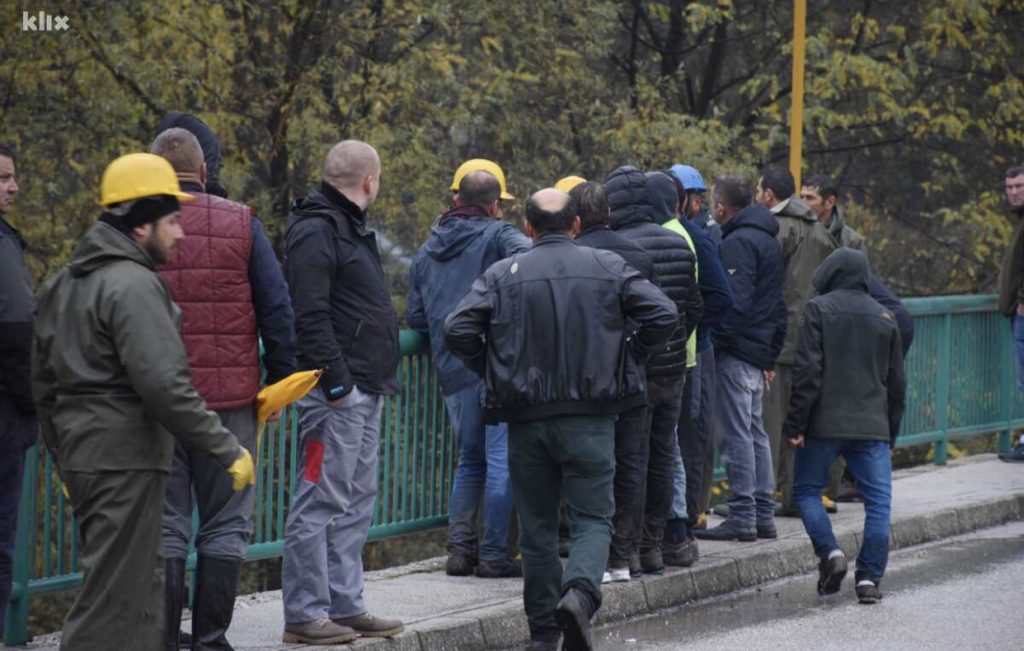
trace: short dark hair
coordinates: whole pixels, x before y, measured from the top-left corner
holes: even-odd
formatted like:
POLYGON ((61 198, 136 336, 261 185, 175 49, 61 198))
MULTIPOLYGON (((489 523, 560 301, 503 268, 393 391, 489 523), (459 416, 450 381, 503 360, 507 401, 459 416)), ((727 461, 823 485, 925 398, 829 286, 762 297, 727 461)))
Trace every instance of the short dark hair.
POLYGON ((606 191, 601 183, 589 181, 576 185, 569 193, 571 198, 576 202, 578 215, 581 221, 581 229, 608 224, 609 214, 606 191))
POLYGON ((1024 175, 1024 165, 1018 165, 1008 169, 1005 174, 1005 178, 1014 178, 1018 176, 1024 175))
POLYGON ((526 219, 538 235, 558 233, 565 233, 572 227, 573 221, 577 215, 577 207, 575 199, 570 194, 564 205, 558 211, 548 211, 540 208, 532 196, 526 203, 526 219))
POLYGON ((5 143, 0 143, 0 156, 4 156, 9 158, 13 161, 16 161, 16 154, 15 150, 12 146, 5 143))
POLYGON ((793 176, 788 170, 776 169, 768 169, 763 172, 760 183, 762 188, 771 190, 775 197, 781 201, 790 198, 795 192, 795 181, 793 176))
POLYGON ((462 205, 473 205, 487 207, 500 198, 501 188, 498 179, 486 171, 478 170, 468 174, 461 179, 458 190, 458 196, 462 205))
POLYGON ((814 174, 803 181, 803 187, 809 187, 816 188, 823 200, 829 197, 834 197, 838 199, 839 195, 838 187, 834 183, 831 178, 823 174, 814 174))
POLYGON ((713 193, 713 202, 719 203, 736 210, 741 210, 749 206, 752 201, 753 193, 750 185, 744 178, 737 176, 720 176, 715 179, 713 193))

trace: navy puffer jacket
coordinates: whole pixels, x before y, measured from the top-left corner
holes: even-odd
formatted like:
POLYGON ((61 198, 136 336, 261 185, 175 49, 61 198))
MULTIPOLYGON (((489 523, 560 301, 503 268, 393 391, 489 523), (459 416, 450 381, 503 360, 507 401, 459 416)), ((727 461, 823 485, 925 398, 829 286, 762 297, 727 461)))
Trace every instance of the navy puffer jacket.
POLYGON ((656 216, 662 209, 651 192, 645 174, 631 165, 615 169, 604 182, 611 214, 610 222, 612 228, 644 248, 652 258, 662 291, 675 303, 680 315, 680 324, 663 350, 651 358, 647 365, 648 377, 674 377, 682 375, 686 369, 686 339, 700 321, 703 305, 694 272, 696 257, 683 237, 661 226, 670 216, 658 221, 656 216))

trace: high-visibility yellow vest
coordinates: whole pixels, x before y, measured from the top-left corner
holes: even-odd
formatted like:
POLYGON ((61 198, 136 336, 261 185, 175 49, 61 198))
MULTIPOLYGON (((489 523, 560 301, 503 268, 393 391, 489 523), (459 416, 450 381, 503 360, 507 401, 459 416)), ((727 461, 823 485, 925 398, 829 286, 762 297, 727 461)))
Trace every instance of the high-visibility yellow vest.
MULTIPOLYGON (((697 261, 696 247, 690 235, 683 225, 677 219, 673 219, 661 225, 664 227, 683 236, 694 255, 694 276, 695 282, 699 280, 699 267, 697 261)), ((687 368, 692 368, 697 365, 696 350, 696 344, 697 332, 695 327, 686 344, 687 368)))

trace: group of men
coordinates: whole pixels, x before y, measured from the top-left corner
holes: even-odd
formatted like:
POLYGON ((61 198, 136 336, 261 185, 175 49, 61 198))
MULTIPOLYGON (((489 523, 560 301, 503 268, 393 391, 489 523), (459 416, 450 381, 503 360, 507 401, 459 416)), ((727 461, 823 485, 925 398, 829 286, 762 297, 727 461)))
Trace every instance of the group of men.
MULTIPOLYGON (((697 539, 748 541, 776 537, 775 514, 800 515, 820 560, 820 594, 838 592, 848 565, 832 534, 822 493, 834 493, 845 463, 868 512, 854 589, 862 603, 877 602, 888 551, 891 471, 889 450, 898 432, 904 400, 902 361, 912 338, 913 324, 897 298, 870 271, 860 235, 844 222, 835 185, 825 176, 808 177, 799 195, 788 171, 766 170, 755 188, 739 176, 719 176, 709 190, 697 169, 678 163, 664 172, 621 166, 600 183, 572 175, 527 200, 523 232, 503 219, 503 202, 512 200, 501 167, 475 158, 456 170, 451 207, 439 216, 412 266, 406 323, 428 336, 459 451, 450 509, 447 573, 485 578, 522 577, 532 649, 590 649, 590 620, 601 604, 601 585, 698 561, 697 539), (731 493, 724 522, 705 526, 715 442, 726 465, 731 493), (509 522, 518 515, 521 561, 510 554, 509 522)), ((62 649, 178 649, 187 549, 194 536, 198 556, 190 647, 230 650, 226 636, 252 521, 256 392, 298 369, 323 369, 319 386, 301 401, 297 479, 287 524, 283 565, 284 641, 326 645, 401 633, 401 621, 371 615, 363 601, 362 551, 373 516, 382 399, 397 392, 398 321, 367 212, 381 190, 381 158, 366 142, 343 140, 327 153, 322 183, 294 204, 288 219, 283 270, 250 208, 225 197, 217 138, 200 119, 178 112, 164 117, 149 151, 113 160, 101 181, 102 214, 76 247, 70 264, 42 286, 36 302, 18 231, 0 219, 0 340, 3 350, 0 588, 7 591, 24 452, 41 432, 75 508, 82 541, 83 589, 67 618, 62 649)), ((0 212, 7 214, 17 189, 14 150, 0 146, 0 212)))
POLYGON ((600 184, 572 175, 533 195, 526 204, 525 235, 500 219, 507 193, 502 169, 493 161, 474 159, 456 170, 453 206, 440 216, 412 265, 407 324, 428 336, 461 450, 450 509, 447 574, 524 578, 524 602, 534 650, 590 648, 589 621, 601 604, 601 584, 693 564, 699 557, 696 539, 751 541, 776 537, 775 513, 802 517, 820 558, 820 593, 836 593, 848 567, 832 535, 822 496, 836 457, 844 457, 868 510, 865 543, 857 564, 856 594, 863 603, 877 602, 888 548, 891 468, 888 453, 898 431, 904 400, 903 356, 912 336, 912 321, 898 300, 869 270, 861 236, 845 224, 832 181, 821 175, 809 177, 799 197, 789 172, 765 170, 755 192, 742 177, 718 177, 710 194, 698 170, 678 163, 665 172, 619 167, 600 184), (703 526, 715 438, 726 464, 731 491, 726 520, 712 529, 703 526), (518 516, 521 564, 509 556, 508 525, 513 503, 518 516))

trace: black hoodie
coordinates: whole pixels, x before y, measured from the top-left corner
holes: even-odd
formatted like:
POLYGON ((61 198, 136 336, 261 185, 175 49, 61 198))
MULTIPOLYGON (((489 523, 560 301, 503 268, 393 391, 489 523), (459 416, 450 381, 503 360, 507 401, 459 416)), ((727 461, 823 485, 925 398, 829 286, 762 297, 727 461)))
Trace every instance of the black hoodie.
POLYGON ((860 251, 843 248, 831 254, 814 272, 813 283, 819 295, 808 302, 802 314, 788 415, 783 435, 791 439, 799 435, 829 439, 895 441, 904 410, 905 386, 901 337, 894 315, 868 295, 870 274, 866 256, 860 251))

